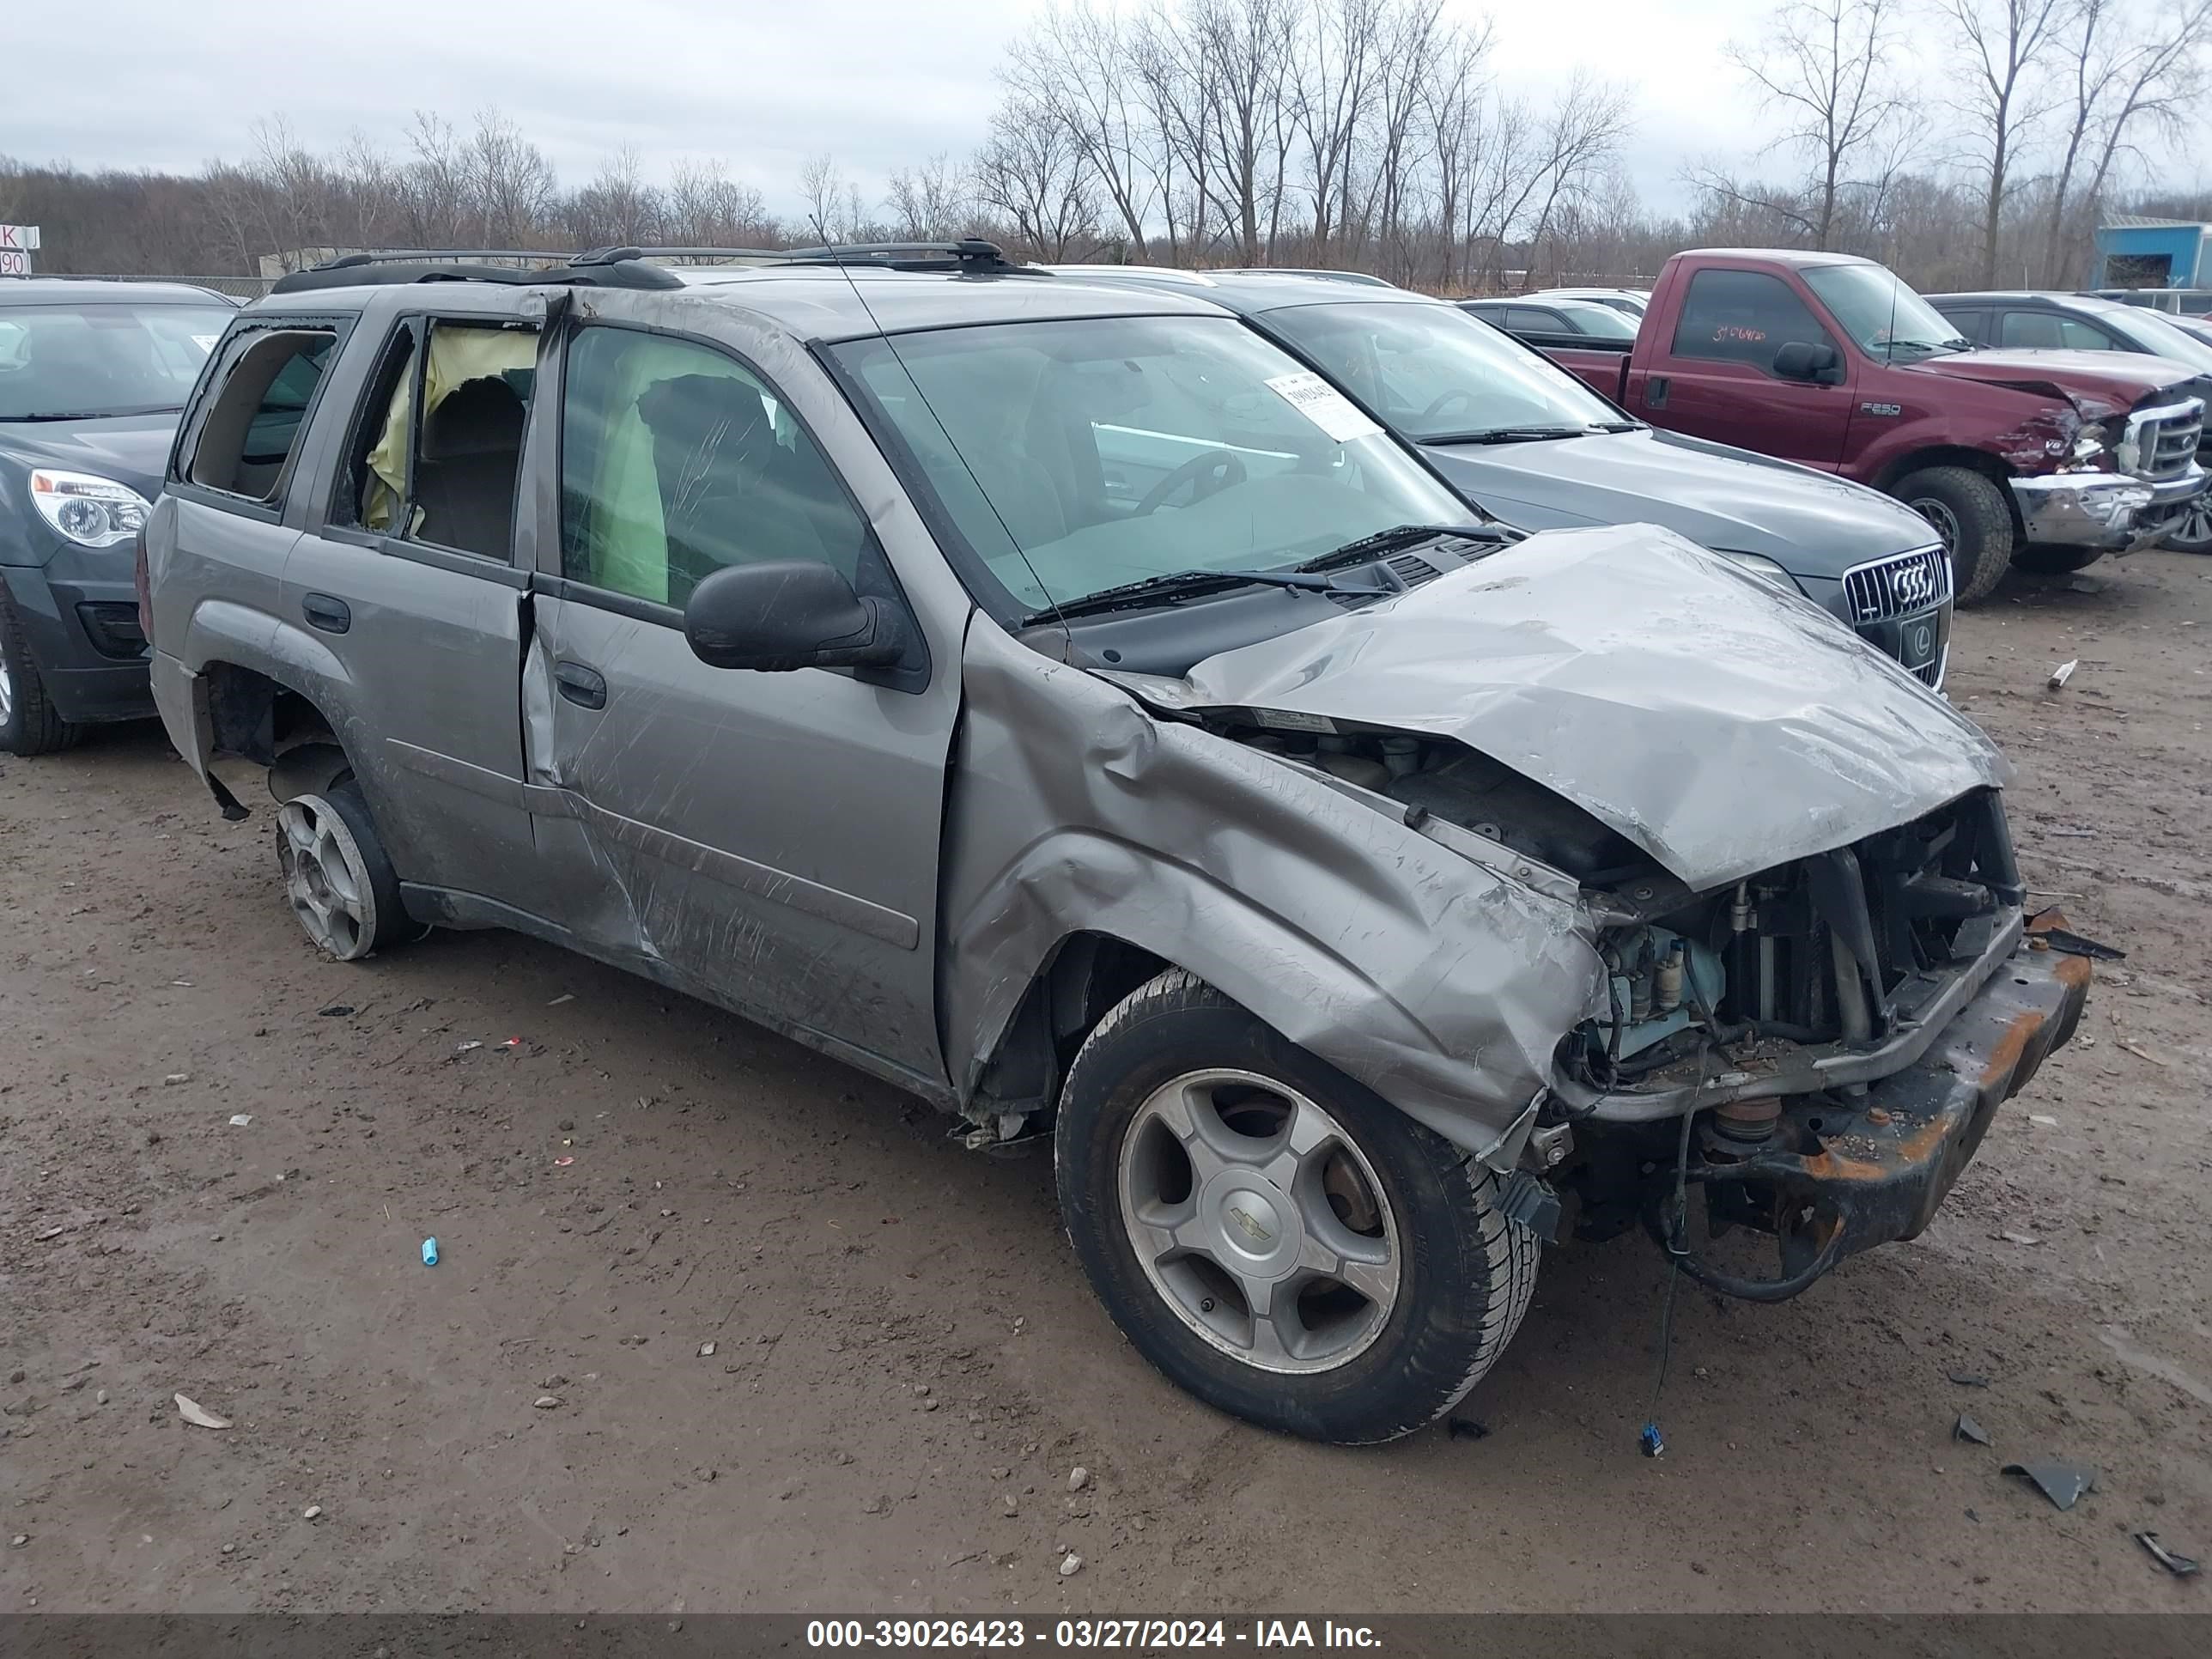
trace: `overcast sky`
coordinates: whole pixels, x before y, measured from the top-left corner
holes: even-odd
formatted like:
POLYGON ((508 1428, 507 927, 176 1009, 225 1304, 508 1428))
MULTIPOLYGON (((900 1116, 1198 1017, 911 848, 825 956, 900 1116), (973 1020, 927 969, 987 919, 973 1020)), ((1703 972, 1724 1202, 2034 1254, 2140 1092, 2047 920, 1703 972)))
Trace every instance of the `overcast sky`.
MULTIPOLYGON (((680 155, 725 157, 732 173, 762 187, 773 210, 791 211, 802 158, 826 149, 874 195, 887 172, 941 149, 964 154, 982 135, 1003 48, 1043 0, 969 0, 957 8, 896 0, 17 0, 6 31, 13 69, 0 100, 0 153, 22 161, 193 171, 208 159, 246 155, 256 118, 281 112, 310 146, 335 148, 356 126, 398 149, 411 110, 428 107, 464 124, 477 107, 497 105, 550 155, 567 183, 582 183, 623 143, 636 146, 656 179, 680 155)), ((1559 84, 1577 66, 1638 82, 1638 131, 1624 159, 1648 202, 1679 206, 1684 164, 1707 155, 1742 164, 1764 145, 1760 112, 1718 53, 1726 41, 1755 36, 1772 0, 1578 0, 1571 7, 1446 0, 1452 11, 1493 15, 1499 78, 1536 93, 1559 84)), ((2179 185, 2212 176, 2212 129, 2165 162, 2179 185)))

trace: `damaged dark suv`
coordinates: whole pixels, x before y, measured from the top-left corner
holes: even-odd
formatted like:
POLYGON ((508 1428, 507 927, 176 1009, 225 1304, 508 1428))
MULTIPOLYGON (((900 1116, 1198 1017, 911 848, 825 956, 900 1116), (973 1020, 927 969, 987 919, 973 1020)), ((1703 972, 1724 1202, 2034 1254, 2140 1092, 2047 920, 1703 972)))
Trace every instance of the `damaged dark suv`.
POLYGON ((1277 1429, 1336 1442, 1388 1440, 1442 1414, 1492 1366, 1525 1313, 1544 1243, 1644 1227, 1715 1288, 1762 1299, 1793 1294, 1851 1254, 1924 1228, 1999 1109, 2074 1027, 2089 978, 2070 937, 2024 916, 1992 745, 1937 696, 1802 599, 1650 526, 1520 534, 1476 520, 1406 448, 1281 350, 1203 299, 1028 276, 975 243, 675 271, 625 249, 533 271, 483 263, 367 263, 295 277, 238 317, 194 395, 146 542, 155 697, 179 748, 234 816, 241 768, 276 797, 277 873, 310 938, 349 959, 437 927, 506 927, 561 943, 743 1013, 937 1103, 977 1150, 1049 1139, 1067 1231, 1099 1297, 1146 1358, 1207 1401, 1277 1429), (237 453, 269 389, 306 358, 319 376, 294 446, 274 466, 237 453))

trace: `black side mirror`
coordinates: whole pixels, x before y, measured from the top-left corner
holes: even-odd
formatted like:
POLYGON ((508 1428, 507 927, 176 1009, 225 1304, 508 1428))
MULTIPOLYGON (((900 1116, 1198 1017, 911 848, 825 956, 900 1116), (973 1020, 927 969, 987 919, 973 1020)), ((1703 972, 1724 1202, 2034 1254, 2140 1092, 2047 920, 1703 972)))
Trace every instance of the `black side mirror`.
POLYGON ((906 643, 906 617, 897 606, 879 598, 859 596, 842 574, 813 561, 784 561, 727 567, 698 582, 684 611, 684 632, 694 653, 704 664, 722 668, 784 672, 810 666, 890 666, 901 660, 906 643))
POLYGON ((1779 379, 1830 384, 1840 379, 1841 362, 1836 348, 1826 343, 1795 341, 1779 346, 1772 360, 1772 372, 1779 379))

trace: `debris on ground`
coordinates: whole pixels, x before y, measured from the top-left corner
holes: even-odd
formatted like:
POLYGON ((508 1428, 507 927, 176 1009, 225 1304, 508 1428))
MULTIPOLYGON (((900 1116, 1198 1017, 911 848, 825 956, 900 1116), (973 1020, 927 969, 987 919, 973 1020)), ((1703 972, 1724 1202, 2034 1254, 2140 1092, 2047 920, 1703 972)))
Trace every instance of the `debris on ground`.
POLYGON ((2133 1536, 2161 1565, 2176 1577, 2190 1577, 2199 1571, 2202 1565, 2197 1559, 2172 1552, 2161 1544, 2156 1533, 2146 1530, 2135 1533, 2133 1536))
POLYGON ((231 1421, 210 1413, 190 1398, 179 1393, 175 1393, 173 1397, 181 1417, 188 1424, 213 1430, 227 1430, 234 1426, 231 1421))
POLYGON ((336 1018, 349 1017, 356 1011, 351 1004, 334 1003, 319 1009, 319 1013, 321 1017, 336 1018))
POLYGON ((574 994, 565 994, 550 1000, 546 1006, 550 1007, 561 1006, 575 1000, 574 994))
POLYGON ((2092 1466, 2056 1460, 2026 1463, 2004 1464, 2002 1473, 2018 1474, 2036 1485, 2059 1510, 2069 1510, 2083 1494, 2095 1490, 2100 1472, 2092 1466))
POLYGON ((713 1357, 717 1350, 717 1343, 713 1340, 708 1340, 702 1343, 697 1351, 698 1357, 705 1358, 713 1357))
POLYGON ((2053 1115, 2039 1114, 2027 1114, 2027 1120, 2031 1124, 2048 1127, 2057 1127, 2060 1121, 2053 1115))
POLYGON ((439 1241, 434 1237, 424 1238, 421 1249, 421 1256, 424 1266, 433 1267, 438 1265, 441 1256, 439 1241))
POLYGON ((173 1086, 189 1083, 191 1079, 190 1074, 186 1073, 175 1073, 165 1076, 163 1081, 165 1085, 173 1086))
POLYGON ((1640 1451, 1645 1457, 1656 1459, 1663 1454, 1665 1448, 1663 1435, 1656 1421, 1647 1421, 1641 1427, 1638 1433, 1638 1444, 1640 1451))
POLYGON ((2121 1039, 2118 1043, 2119 1047, 2152 1064, 2163 1067, 2170 1067, 2170 1060, 2144 1048, 2132 1040, 2121 1039))
POLYGON ((1090 1473, 1085 1467, 1079 1465, 1072 1468, 1067 1480, 1067 1489, 1071 1493, 1079 1492, 1089 1483, 1090 1473))
POLYGON ((483 1048, 483 1044, 481 1040, 469 1040, 459 1043, 455 1049, 455 1054, 465 1054, 483 1048))
POLYGON ((1993 1443, 1986 1431, 1972 1415, 1962 1413, 1958 1416, 1954 1426, 1953 1436, 1954 1440, 1967 1442, 1986 1447, 1993 1443))
POLYGON ((575 1161, 574 1155, 564 1155, 556 1158, 553 1161, 555 1166, 563 1168, 572 1166, 575 1161))
POLYGON ((537 1397, 533 1401, 534 1409, 549 1410, 557 1409, 563 1402, 559 1396, 549 1393, 537 1397))
POLYGON ((1492 1431, 1486 1425, 1476 1419, 1455 1416, 1449 1419, 1447 1428, 1448 1438, 1451 1440, 1479 1440, 1488 1437, 1492 1431))
POLYGON ((1060 1576, 1063 1577, 1071 1577, 1081 1570, 1084 1564, 1083 1558, 1079 1554, 1071 1552, 1064 1557, 1059 1565, 1058 1571, 1060 1576))
POLYGON ((1992 1238, 2021 1246, 2038 1246, 2043 1242, 2039 1236, 2010 1231, 2003 1231, 1990 1235, 1992 1238))
POLYGON ((1946 1374, 1948 1381, 1958 1386, 1981 1389, 1987 1389, 1990 1385, 1990 1379, 1983 1374, 1958 1371, 1949 1371, 1946 1374))
POLYGON ((2079 659, 2068 660, 2053 670, 2047 681, 2048 689, 2054 690, 2063 689, 2079 666, 2079 659))
POLYGON ((252 1114, 233 1114, 228 1120, 229 1126, 240 1127, 249 1127, 253 1119, 252 1114))
POLYGON ((318 1504, 310 1504, 302 1512, 302 1519, 312 1522, 319 1518, 324 1513, 322 1507, 318 1504))

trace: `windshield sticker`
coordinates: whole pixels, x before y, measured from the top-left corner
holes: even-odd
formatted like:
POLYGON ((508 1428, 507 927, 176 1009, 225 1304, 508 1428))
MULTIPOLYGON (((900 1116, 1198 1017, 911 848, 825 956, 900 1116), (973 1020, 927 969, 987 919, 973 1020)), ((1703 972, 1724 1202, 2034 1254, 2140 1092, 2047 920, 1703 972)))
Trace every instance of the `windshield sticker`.
POLYGON ((220 337, 213 334, 194 334, 190 337, 193 343, 205 355, 212 351, 220 337))
POLYGON ((1272 378, 1265 383, 1337 443, 1346 443, 1377 434, 1382 429, 1316 373, 1300 373, 1272 378))

